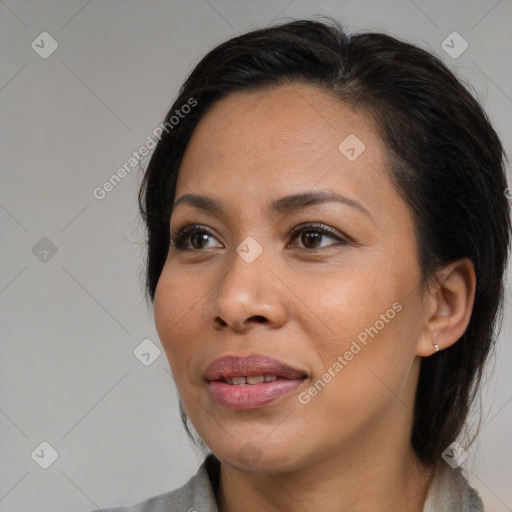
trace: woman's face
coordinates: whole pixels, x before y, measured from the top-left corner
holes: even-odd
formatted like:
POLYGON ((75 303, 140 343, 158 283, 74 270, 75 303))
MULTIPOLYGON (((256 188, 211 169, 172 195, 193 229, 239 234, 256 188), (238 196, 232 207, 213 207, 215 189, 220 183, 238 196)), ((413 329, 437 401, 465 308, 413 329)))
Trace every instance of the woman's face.
POLYGON ((422 334, 423 305, 413 223, 410 211, 389 180, 386 149, 370 119, 319 89, 304 85, 277 87, 257 92, 234 93, 214 105, 196 127, 181 164, 170 228, 173 233, 186 226, 200 225, 171 247, 155 293, 155 323, 187 414, 202 439, 220 460, 236 468, 269 471, 289 470, 331 457, 347 461, 381 450, 408 450, 415 388, 419 369, 417 346, 422 334), (262 356, 280 361, 296 371, 290 373, 264 359, 226 360, 209 372, 210 363, 227 356, 262 356), (200 195, 216 202, 217 210, 209 203, 182 199, 186 195, 200 195), (243 374, 253 377, 244 384, 243 374))

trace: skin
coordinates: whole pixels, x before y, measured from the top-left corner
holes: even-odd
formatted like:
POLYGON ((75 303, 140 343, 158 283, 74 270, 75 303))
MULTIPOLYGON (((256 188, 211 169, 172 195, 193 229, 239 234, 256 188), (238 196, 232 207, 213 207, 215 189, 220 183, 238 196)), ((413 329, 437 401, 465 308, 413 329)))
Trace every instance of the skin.
POLYGON ((472 263, 465 258, 439 270, 438 280, 422 288, 411 212, 390 181, 388 153, 370 118, 325 92, 308 85, 286 85, 255 92, 235 92, 212 106, 194 131, 180 168, 175 199, 185 194, 203 194, 223 201, 224 214, 212 214, 187 204, 178 205, 171 216, 170 230, 197 223, 212 234, 208 237, 190 236, 186 252, 171 245, 155 294, 154 309, 156 326, 189 419, 203 440, 221 462, 221 482, 217 498, 220 511, 301 510, 350 511, 422 511, 431 474, 419 464, 409 443, 414 399, 421 358, 435 354, 434 342, 444 349, 459 340, 468 325, 474 298, 475 278, 472 263), (283 361, 309 375, 298 391, 256 410, 238 411, 218 406, 210 397, 202 375, 207 365, 221 356, 262 353, 283 361), (403 307, 339 372, 306 406, 298 401, 298 393, 306 390, 350 348, 352 342, 397 302, 403 307), (369 214, 342 203, 328 202, 270 217, 264 210, 268 203, 290 194, 319 190, 337 192, 359 202, 369 214), (337 147, 351 133, 365 143, 365 150, 352 162, 337 147), (251 264, 240 257, 235 248, 250 235, 264 250, 251 264), (318 223, 331 227, 340 238, 350 237, 345 245, 311 227, 291 238, 291 229, 304 223, 318 223))

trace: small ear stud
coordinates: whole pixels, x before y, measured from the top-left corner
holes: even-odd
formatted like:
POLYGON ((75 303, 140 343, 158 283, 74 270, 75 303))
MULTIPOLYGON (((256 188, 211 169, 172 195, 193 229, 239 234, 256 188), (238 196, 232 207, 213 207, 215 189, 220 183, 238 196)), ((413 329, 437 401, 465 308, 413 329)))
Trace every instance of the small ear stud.
POLYGON ((433 342, 433 346, 435 347, 437 353, 438 352, 440 351, 439 345, 437 343, 433 342))

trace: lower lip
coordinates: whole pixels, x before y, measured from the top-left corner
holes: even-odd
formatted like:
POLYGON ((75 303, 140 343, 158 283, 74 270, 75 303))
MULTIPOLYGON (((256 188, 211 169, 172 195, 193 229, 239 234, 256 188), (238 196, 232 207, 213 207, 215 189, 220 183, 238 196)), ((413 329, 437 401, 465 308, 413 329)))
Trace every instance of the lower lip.
POLYGON ((238 410, 248 410, 262 407, 272 402, 297 390, 303 383, 305 379, 279 379, 271 382, 266 382, 258 384, 232 385, 219 381, 209 381, 208 387, 213 400, 218 404, 226 408, 238 410))

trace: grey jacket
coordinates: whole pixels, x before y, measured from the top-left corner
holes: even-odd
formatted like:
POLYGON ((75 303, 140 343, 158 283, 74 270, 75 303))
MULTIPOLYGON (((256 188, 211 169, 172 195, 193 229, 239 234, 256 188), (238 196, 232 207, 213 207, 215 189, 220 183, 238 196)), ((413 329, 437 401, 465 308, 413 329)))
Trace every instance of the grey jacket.
MULTIPOLYGON (((155 496, 130 507, 119 507, 97 510, 91 512, 218 512, 214 490, 217 489, 219 478, 219 462, 211 453, 205 459, 195 475, 184 485, 176 490, 155 496)), ((484 512, 482 502, 475 490, 471 488, 459 470, 453 470, 449 466, 435 479, 429 490, 423 512, 484 512)))

